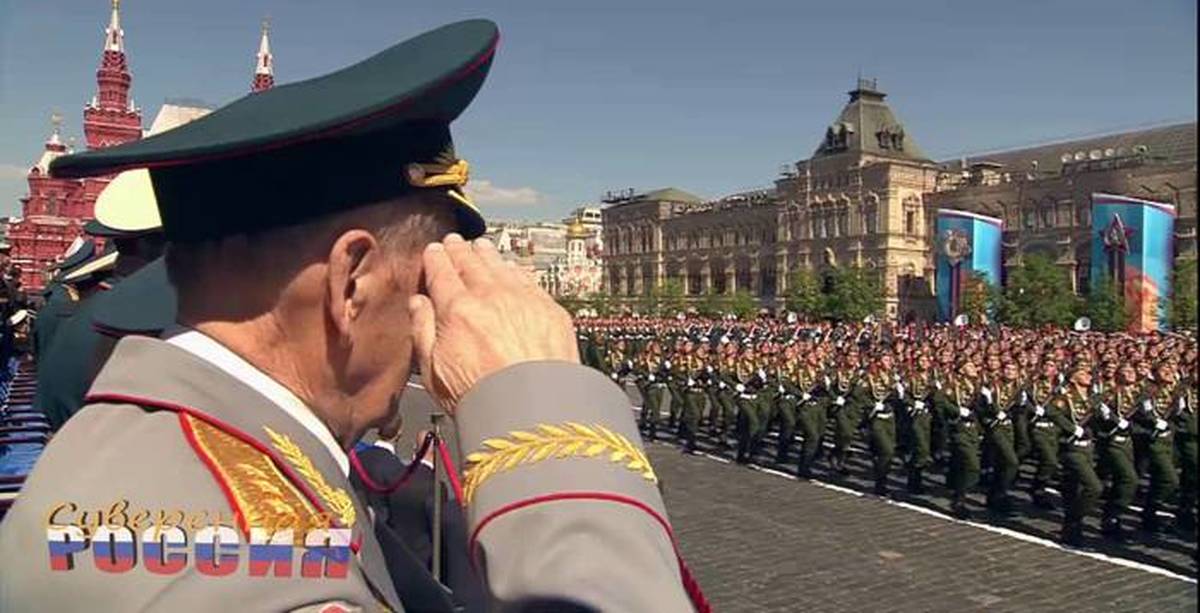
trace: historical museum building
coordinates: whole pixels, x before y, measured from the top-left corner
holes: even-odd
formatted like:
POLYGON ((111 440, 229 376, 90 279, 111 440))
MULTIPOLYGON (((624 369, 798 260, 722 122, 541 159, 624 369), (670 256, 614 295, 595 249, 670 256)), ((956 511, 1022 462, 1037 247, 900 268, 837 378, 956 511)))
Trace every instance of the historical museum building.
POLYGON ((875 81, 860 79, 839 116, 827 127, 813 156, 789 166, 770 189, 705 200, 675 188, 639 193, 610 194, 603 212, 605 290, 618 297, 640 295, 668 280, 679 280, 689 296, 747 290, 769 305, 787 291, 788 274, 801 268, 820 272, 847 265, 877 272, 885 293, 888 316, 934 318, 935 225, 938 209, 958 209, 1004 219, 1003 245, 1005 266, 1019 265, 1023 253, 1045 253, 1071 272, 1079 291, 1086 285, 1091 237, 1090 210, 1092 193, 1125 194, 1175 205, 1177 211, 1175 257, 1195 257, 1196 123, 1188 123, 944 162, 934 162, 922 150, 890 108, 875 81))
MULTIPOLYGON (((28 193, 21 201, 21 216, 10 221, 7 239, 12 248, 12 263, 20 268, 22 285, 27 291, 36 292, 44 286, 43 272, 61 256, 81 233, 84 223, 92 218, 95 200, 112 177, 94 177, 82 179, 57 179, 49 176, 49 166, 53 159, 71 152, 71 144, 63 141, 61 133, 62 118, 55 113, 53 130, 36 162, 31 166, 27 176, 28 193)), ((83 129, 87 147, 91 149, 118 145, 179 124, 205 113, 208 109, 186 104, 164 104, 149 131, 143 130, 141 109, 136 106, 131 95, 132 76, 128 65, 120 19, 119 0, 112 0, 110 20, 107 27, 97 77, 97 94, 83 108, 83 129)), ((264 23, 251 90, 258 91, 273 87, 273 58, 270 52, 267 29, 264 23)))

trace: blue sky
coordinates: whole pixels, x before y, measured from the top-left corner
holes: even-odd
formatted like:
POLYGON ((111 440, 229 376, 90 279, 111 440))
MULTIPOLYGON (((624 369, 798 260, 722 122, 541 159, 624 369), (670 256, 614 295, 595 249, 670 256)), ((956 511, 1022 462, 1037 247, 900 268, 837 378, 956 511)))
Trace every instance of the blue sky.
MULTIPOLYGON (((163 99, 189 97, 220 105, 244 95, 249 87, 261 18, 270 15, 277 82, 299 80, 334 70, 437 25, 463 18, 488 17, 499 23, 503 38, 496 64, 480 96, 456 126, 458 148, 471 162, 479 198, 490 218, 555 218, 609 189, 677 186, 707 197, 770 184, 781 164, 807 157, 842 106, 858 72, 876 78, 915 141, 936 159, 1162 122, 1196 119, 1196 0, 879 1, 540 0, 493 2, 386 0, 124 0, 121 11, 136 98, 147 126, 163 99)), ((0 215, 18 212, 26 168, 36 160, 48 131, 51 110, 65 114, 64 134, 82 139, 82 106, 93 94, 109 0, 0 0, 0 215)))

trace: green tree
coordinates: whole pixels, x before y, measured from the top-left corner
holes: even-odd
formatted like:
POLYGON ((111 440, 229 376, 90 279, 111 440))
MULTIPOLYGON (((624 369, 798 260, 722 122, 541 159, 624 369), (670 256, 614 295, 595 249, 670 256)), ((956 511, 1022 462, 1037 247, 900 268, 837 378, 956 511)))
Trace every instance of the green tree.
POLYGON ((578 311, 586 305, 585 301, 575 296, 569 295, 555 297, 556 302, 571 315, 573 316, 577 315, 578 311))
POLYGON ((697 305, 697 310, 702 316, 709 317, 718 317, 724 314, 727 310, 728 297, 714 292, 711 290, 705 294, 697 305))
POLYGON ((757 314, 758 308, 758 303, 754 296, 747 290, 738 290, 730 297, 727 307, 728 312, 732 313, 740 319, 745 320, 751 319, 757 314))
POLYGON ((685 309, 685 291, 683 281, 677 278, 671 278, 664 283, 659 293, 659 303, 660 313, 664 316, 674 316, 685 309))
POLYGON ((1064 270, 1047 257, 1035 254, 1024 257, 1023 264, 1011 269, 1000 307, 1000 320, 1015 327, 1036 327, 1045 325, 1068 326, 1074 321, 1077 311, 1078 299, 1071 290, 1070 280, 1064 270))
POLYGON ((788 286, 788 291, 785 297, 785 305, 788 310, 796 312, 802 317, 811 320, 819 319, 824 316, 825 304, 825 297, 822 291, 822 284, 820 279, 812 270, 796 270, 789 275, 788 286))
POLYGON ((601 291, 592 293, 588 299, 589 306, 596 311, 597 315, 601 317, 608 317, 613 311, 613 303, 610 297, 605 293, 601 291))
POLYGON ((878 315, 883 311, 884 303, 882 288, 877 274, 857 268, 839 268, 832 272, 831 290, 826 296, 824 313, 834 319, 844 321, 861 321, 869 315, 878 315))
POLYGON ((1197 272, 1197 260, 1193 259, 1181 262, 1176 267, 1172 287, 1170 309, 1170 318, 1171 326, 1177 329, 1197 327, 1197 293, 1198 287, 1197 272))
POLYGON ((635 310, 643 316, 657 316, 659 313, 659 296, 660 290, 656 287, 651 287, 644 290, 642 294, 637 297, 633 305, 635 310))
POLYGON ((1129 321, 1129 314, 1123 298, 1119 293, 1116 285, 1110 278, 1106 277, 1092 284, 1082 312, 1091 320, 1093 329, 1109 332, 1125 330, 1129 321))

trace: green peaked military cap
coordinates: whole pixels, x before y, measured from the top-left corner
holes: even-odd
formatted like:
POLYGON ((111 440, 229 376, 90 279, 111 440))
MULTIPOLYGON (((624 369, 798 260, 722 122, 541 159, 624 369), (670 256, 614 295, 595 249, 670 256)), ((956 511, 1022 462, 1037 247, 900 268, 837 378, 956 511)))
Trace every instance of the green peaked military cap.
POLYGON ((89 239, 85 239, 80 242, 77 248, 72 251, 60 262, 51 268, 61 274, 69 272, 73 269, 91 260, 96 253, 95 242, 89 239))
POLYGON ((424 190, 441 190, 454 205, 460 232, 471 239, 485 230, 483 218, 463 191, 469 165, 455 156, 449 126, 466 108, 482 86, 500 38, 496 24, 485 20, 470 20, 447 25, 398 44, 366 60, 327 75, 250 94, 190 123, 134 142, 57 158, 50 167, 56 177, 85 177, 144 167, 149 169, 166 236, 171 241, 190 242, 254 232, 300 223, 323 215, 424 190))

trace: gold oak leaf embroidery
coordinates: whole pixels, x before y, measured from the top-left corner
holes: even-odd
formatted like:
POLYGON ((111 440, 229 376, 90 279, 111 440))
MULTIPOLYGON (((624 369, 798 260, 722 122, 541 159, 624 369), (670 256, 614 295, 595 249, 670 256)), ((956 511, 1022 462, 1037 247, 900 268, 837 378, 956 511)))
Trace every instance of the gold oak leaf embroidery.
POLYGON ((657 478, 644 452, 624 436, 598 424, 589 426, 573 422, 568 422, 560 426, 539 423, 533 432, 520 430, 510 431, 506 437, 485 439, 482 443, 483 449, 467 455, 463 487, 464 501, 469 503, 478 487, 490 477, 521 465, 538 463, 546 460, 576 457, 601 457, 612 463, 620 464, 655 484, 657 478))
POLYGON ((274 446, 288 461, 309 483, 326 504, 331 512, 338 517, 345 528, 353 526, 356 516, 355 508, 351 499, 344 490, 329 485, 321 473, 316 469, 311 460, 288 436, 274 431, 268 427, 263 427, 271 439, 274 446))

